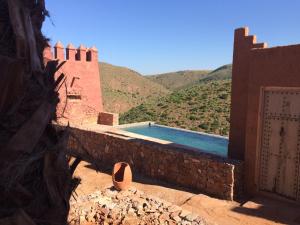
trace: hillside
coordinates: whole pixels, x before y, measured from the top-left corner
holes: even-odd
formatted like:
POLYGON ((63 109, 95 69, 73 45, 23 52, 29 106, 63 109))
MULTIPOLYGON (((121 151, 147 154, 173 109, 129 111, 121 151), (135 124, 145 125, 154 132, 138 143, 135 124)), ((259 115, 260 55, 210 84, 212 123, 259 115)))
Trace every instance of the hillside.
POLYGON ((171 126, 184 128, 199 131, 224 135, 228 135, 229 127, 230 94, 231 90, 231 79, 219 79, 219 76, 216 77, 212 76, 210 80, 200 82, 187 88, 180 89, 164 97, 149 101, 146 102, 128 111, 120 116, 120 124, 147 121, 154 121, 160 124, 171 126))
POLYGON ((211 71, 205 70, 185 70, 187 71, 182 71, 166 73, 163 74, 146 76, 146 77, 152 81, 157 83, 171 90, 176 90, 185 86, 192 84, 196 82, 207 75, 211 71))
POLYGON ((106 111, 119 113, 124 112, 140 104, 146 100, 160 96, 163 96, 171 92, 161 85, 151 81, 135 71, 124 67, 115 66, 113 65, 101 62, 99 63, 101 82, 104 105, 105 112, 106 111))
POLYGON ((222 66, 211 72, 205 76, 201 78, 201 81, 216 80, 218 80, 231 79, 232 75, 232 66, 231 64, 227 64, 227 65, 222 66))

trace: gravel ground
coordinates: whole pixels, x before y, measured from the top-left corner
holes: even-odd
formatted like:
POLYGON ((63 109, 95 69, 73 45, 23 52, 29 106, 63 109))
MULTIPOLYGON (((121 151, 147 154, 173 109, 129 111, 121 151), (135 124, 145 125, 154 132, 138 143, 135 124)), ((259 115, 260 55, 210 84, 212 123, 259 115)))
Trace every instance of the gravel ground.
POLYGON ((207 223, 199 216, 182 209, 178 205, 173 205, 165 201, 152 196, 149 196, 133 187, 128 190, 120 192, 112 188, 105 189, 101 191, 97 191, 91 194, 74 199, 71 200, 71 207, 69 217, 70 225, 85 224, 85 225, 100 224, 106 225, 111 224, 115 225, 122 224, 126 225, 151 224, 162 224, 203 225, 207 225, 207 223))

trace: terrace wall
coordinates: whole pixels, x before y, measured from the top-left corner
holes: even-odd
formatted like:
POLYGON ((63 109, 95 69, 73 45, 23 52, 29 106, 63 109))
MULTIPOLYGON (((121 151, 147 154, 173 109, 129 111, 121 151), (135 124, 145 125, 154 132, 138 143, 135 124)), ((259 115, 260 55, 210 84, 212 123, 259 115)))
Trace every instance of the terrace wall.
POLYGON ((76 155, 88 160, 92 160, 102 167, 111 169, 116 162, 123 161, 128 162, 131 166, 134 174, 138 173, 170 183, 189 188, 224 199, 231 200, 243 193, 243 164, 239 161, 235 160, 231 160, 213 155, 199 152, 192 149, 183 147, 173 144, 162 144, 145 140, 132 138, 122 135, 80 128, 71 128, 72 136, 69 142, 69 147, 71 154, 76 155))

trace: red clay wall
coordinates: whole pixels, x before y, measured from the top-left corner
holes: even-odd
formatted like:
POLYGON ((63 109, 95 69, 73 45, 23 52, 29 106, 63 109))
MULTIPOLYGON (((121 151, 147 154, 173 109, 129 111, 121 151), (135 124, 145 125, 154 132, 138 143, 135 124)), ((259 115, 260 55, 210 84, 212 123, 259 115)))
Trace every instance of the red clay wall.
POLYGON ((233 64, 232 73, 232 88, 231 103, 230 124, 229 147, 229 157, 241 160, 245 159, 244 158, 245 146, 246 126, 247 106, 248 94, 247 90, 248 86, 249 74, 249 66, 250 50, 253 48, 262 47, 263 49, 267 45, 263 43, 256 43, 256 36, 248 36, 249 30, 250 29, 246 28, 235 29, 234 42, 233 64))
POLYGON ((250 193, 254 193, 257 188, 255 177, 257 154, 259 154, 259 149, 257 149, 257 144, 259 140, 259 127, 260 121, 259 116, 261 87, 273 86, 274 87, 300 87, 300 65, 299 61, 300 57, 300 45, 295 45, 293 46, 288 46, 265 49, 260 49, 252 50, 251 49, 248 93, 248 99, 246 135, 246 149, 245 154, 246 176, 247 185, 246 189, 250 193))
POLYGON ((97 123, 98 114, 103 111, 103 107, 100 80, 98 57, 98 52, 95 47, 88 49, 81 45, 77 50, 72 44, 69 44, 66 49, 63 46, 59 41, 54 48, 54 55, 50 48, 45 49, 44 57, 50 59, 58 59, 61 61, 67 61, 57 74, 63 73, 67 76, 66 85, 63 85, 59 91, 61 101, 58 106, 57 113, 60 120, 66 120, 72 123, 88 123, 90 122, 97 123))
POLYGON ((229 145, 229 154, 231 158, 238 159, 245 159, 245 186, 246 190, 249 194, 253 194, 257 192, 256 173, 257 154, 259 154, 258 144, 259 138, 259 131, 260 117, 259 119, 261 87, 300 87, 300 45, 287 46, 271 48, 266 48, 266 44, 255 44, 255 37, 248 36, 248 28, 240 28, 235 31, 234 56, 233 60, 231 122, 229 145))

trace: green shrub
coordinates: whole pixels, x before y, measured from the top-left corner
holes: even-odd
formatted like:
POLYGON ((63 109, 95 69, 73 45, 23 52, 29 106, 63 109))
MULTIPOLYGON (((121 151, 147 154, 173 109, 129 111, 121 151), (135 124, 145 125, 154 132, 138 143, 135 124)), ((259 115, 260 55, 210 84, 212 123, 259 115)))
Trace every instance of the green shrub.
POLYGON ((228 94, 226 93, 222 93, 224 94, 220 94, 219 97, 220 99, 224 99, 224 100, 228 98, 228 94))
POLYGON ((208 125, 204 123, 203 123, 198 126, 198 127, 204 130, 207 130, 208 129, 208 125))
POLYGON ((219 126, 219 121, 218 120, 214 120, 211 125, 211 127, 210 125, 211 129, 215 129, 214 130, 218 128, 219 126))
POLYGON ((198 110, 198 108, 193 108, 189 110, 191 113, 197 112, 198 110))
POLYGON ((197 103, 198 102, 190 101, 189 100, 188 105, 196 105, 197 103))
POLYGON ((194 115, 190 115, 189 118, 190 120, 194 120, 192 121, 199 119, 194 115))
POLYGON ((223 112, 223 109, 221 107, 217 107, 219 108, 216 108, 216 112, 220 112, 219 113, 223 112))

